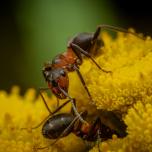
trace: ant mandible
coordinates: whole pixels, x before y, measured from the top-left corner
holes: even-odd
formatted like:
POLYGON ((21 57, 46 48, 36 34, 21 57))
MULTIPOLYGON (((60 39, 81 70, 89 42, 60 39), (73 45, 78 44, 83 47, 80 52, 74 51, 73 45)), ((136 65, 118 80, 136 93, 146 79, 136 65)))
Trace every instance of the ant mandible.
MULTIPOLYGON (((73 109, 75 113, 79 118, 82 122, 85 122, 80 115, 77 110, 73 101, 74 101, 72 97, 68 94, 69 80, 68 76, 68 72, 76 71, 90 99, 90 101, 92 101, 92 97, 81 74, 79 70, 79 66, 82 64, 83 60, 83 56, 85 56, 92 60, 95 65, 101 70, 106 73, 111 73, 111 71, 107 71, 101 68, 95 60, 93 59, 92 54, 93 54, 92 50, 95 44, 97 46, 97 50, 96 51, 103 45, 103 40, 98 38, 102 29, 106 29, 114 31, 118 31, 132 34, 140 38, 138 35, 132 32, 125 30, 125 29, 112 26, 108 25, 99 25, 95 33, 81 33, 74 37, 68 44, 67 49, 64 53, 60 54, 59 54, 53 59, 51 63, 49 63, 45 64, 43 69, 42 71, 45 79, 48 84, 48 88, 41 88, 40 91, 41 96, 42 96, 41 91, 48 89, 51 89, 52 93, 57 97, 57 101, 59 99, 64 99, 69 98, 72 104, 73 109)), ((51 113, 43 97, 42 97, 45 104, 50 113, 51 113)))
MULTIPOLYGON (((74 114, 73 110, 72 108, 71 113, 62 113, 47 117, 47 119, 42 128, 42 133, 44 137, 51 139, 55 139, 55 141, 49 145, 45 147, 40 147, 36 149, 44 149, 55 144, 59 139, 68 135, 71 133, 73 133, 77 136, 81 138, 85 141, 92 141, 90 142, 96 141, 98 142, 98 146, 99 152, 100 152, 99 144, 100 138, 102 142, 108 139, 112 138, 112 135, 115 134, 119 137, 122 138, 126 136, 127 135, 126 130, 126 126, 123 121, 118 118, 115 113, 114 113, 110 111, 102 111, 100 116, 97 117, 93 123, 89 123, 87 124, 80 121, 79 117, 74 114)), ((86 119, 87 115, 87 111, 80 113, 81 117, 86 119)))

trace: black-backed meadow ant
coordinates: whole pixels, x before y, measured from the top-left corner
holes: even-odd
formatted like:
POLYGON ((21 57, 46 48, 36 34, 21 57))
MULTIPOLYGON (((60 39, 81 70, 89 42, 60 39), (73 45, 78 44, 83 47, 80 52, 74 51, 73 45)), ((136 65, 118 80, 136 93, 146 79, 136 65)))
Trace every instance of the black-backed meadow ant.
MULTIPOLYGON (((83 60, 83 56, 85 56, 92 60, 95 65, 102 71, 107 73, 111 73, 111 71, 107 71, 100 67, 96 61, 94 60, 92 56, 99 50, 99 48, 103 46, 103 41, 99 36, 101 32, 101 30, 105 29, 109 30, 122 32, 127 33, 129 33, 143 39, 134 33, 124 29, 108 25, 99 25, 95 33, 81 33, 77 35, 69 41, 67 48, 67 49, 64 53, 60 54, 57 55, 52 61, 45 64, 43 70, 42 69, 43 73, 45 79, 48 84, 48 88, 41 88, 40 91, 41 97, 42 95, 41 91, 49 89, 53 92, 52 93, 57 97, 57 101, 59 99, 64 99, 69 98, 72 104, 73 109, 75 113, 79 118, 82 122, 85 122, 78 112, 74 104, 73 99, 68 93, 69 82, 68 73, 69 72, 76 71, 90 99, 91 102, 93 100, 92 99, 91 95, 79 70, 79 66, 82 64, 83 60), (93 47, 96 46, 95 48, 93 47)), ((46 106, 50 113, 51 113, 46 103, 45 104, 46 106)), ((44 98, 43 101, 45 102, 44 98)))
MULTIPOLYGON (((98 148, 100 152, 99 145, 99 141, 104 141, 112 138, 113 133, 114 134, 121 138, 125 137, 127 135, 126 130, 126 126, 123 121, 118 118, 115 113, 114 113, 110 111, 102 111, 98 117, 97 116, 93 123, 82 123, 79 118, 79 116, 76 116, 72 109, 71 113, 62 113, 51 116, 49 116, 45 119, 45 123, 43 124, 42 131, 43 136, 50 139, 55 139, 55 141, 49 145, 45 147, 41 147, 37 148, 38 150, 48 148, 53 145, 60 139, 70 134, 70 133, 74 133, 77 136, 81 138, 85 141, 89 141, 92 142, 97 141, 98 143, 98 148)), ((83 119, 87 119, 87 111, 83 112, 80 113, 80 114, 83 119)))
MULTIPOLYGON (((41 150, 48 148, 53 145, 59 140, 63 137, 65 137, 72 133, 79 137, 84 141, 94 142, 97 141, 98 145, 99 152, 100 152, 99 144, 100 140, 101 142, 106 140, 111 139, 113 134, 117 135, 117 137, 122 138, 126 136, 127 135, 126 131, 126 127, 127 127, 120 117, 121 116, 118 117, 114 112, 110 111, 102 110, 98 110, 95 120, 93 116, 89 116, 87 111, 81 112, 80 111, 80 115, 77 116, 74 111, 72 107, 71 108, 71 112, 69 113, 62 113, 56 114, 60 109, 67 105, 70 101, 71 100, 68 100, 65 102, 57 108, 54 112, 49 112, 52 114, 50 114, 42 121, 36 126, 31 128, 31 129, 35 129, 39 127, 43 124, 42 131, 42 133, 45 138, 53 139, 56 140, 52 143, 44 147, 34 147, 34 149, 41 150), (83 123, 80 119, 80 116, 87 121, 87 123, 83 123), (94 121, 92 121, 92 117, 93 117, 94 121)), ((74 103, 76 103, 75 99, 73 99, 74 103)), ((27 128, 20 128, 23 129, 29 129, 27 128)))

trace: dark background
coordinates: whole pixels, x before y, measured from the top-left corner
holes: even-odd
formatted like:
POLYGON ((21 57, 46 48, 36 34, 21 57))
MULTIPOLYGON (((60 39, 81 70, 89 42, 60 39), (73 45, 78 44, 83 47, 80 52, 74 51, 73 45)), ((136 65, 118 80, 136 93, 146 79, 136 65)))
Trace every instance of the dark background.
POLYGON ((123 0, 113 0, 113 3, 118 11, 119 11, 119 13, 121 20, 124 20, 128 28, 128 26, 134 27, 138 31, 152 36, 152 5, 150 1, 144 0, 146 1, 123 0))
POLYGON ((142 33, 146 35, 152 35, 152 13, 151 4, 146 1, 139 2, 128 0, 109 0, 108 2, 105 0, 93 0, 95 1, 87 0, 76 0, 78 1, 70 0, 57 1, 49 0, 44 1, 40 0, 6 0, 0 2, 0 89, 8 90, 14 85, 18 85, 24 90, 30 87, 34 87, 37 88, 41 86, 45 86, 45 83, 41 73, 42 66, 45 61, 50 60, 57 54, 66 50, 66 44, 69 38, 77 33, 85 31, 90 32, 95 31, 97 25, 102 24, 108 24, 112 25, 126 28, 133 27, 137 32, 142 33))

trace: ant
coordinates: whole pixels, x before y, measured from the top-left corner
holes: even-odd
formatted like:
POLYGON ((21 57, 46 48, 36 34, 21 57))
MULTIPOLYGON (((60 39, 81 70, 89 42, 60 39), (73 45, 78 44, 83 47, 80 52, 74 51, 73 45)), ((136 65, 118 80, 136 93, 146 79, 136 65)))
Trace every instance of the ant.
MULTIPOLYGON (((80 79, 89 97, 90 101, 93 101, 92 97, 84 80, 82 75, 79 70, 79 66, 83 63, 83 56, 85 56, 92 60, 93 63, 102 71, 106 73, 112 73, 111 71, 107 71, 101 68, 96 61, 92 57, 94 53, 98 51, 101 46, 102 48, 103 44, 103 40, 99 37, 101 30, 106 29, 114 31, 118 31, 126 33, 129 33, 143 39, 134 33, 124 29, 108 25, 99 25, 94 33, 80 33, 70 40, 67 46, 67 50, 63 53, 62 54, 58 54, 52 61, 44 65, 42 72, 45 79, 48 84, 48 88, 40 88, 40 93, 41 97, 42 95, 41 91, 50 89, 52 92, 57 98, 57 105, 59 105, 59 99, 64 99, 68 98, 71 102, 73 109, 75 113, 83 123, 84 121, 78 112, 74 103, 74 99, 68 94, 69 80, 68 76, 68 72, 71 72, 76 71, 76 72, 80 79), (95 52, 93 52, 94 48, 95 45, 97 47, 96 48, 95 52)), ((51 113, 43 97, 42 97, 45 104, 49 112, 51 113)))
MULTIPOLYGON (((127 135, 126 130, 126 126, 123 121, 118 118, 115 113, 114 113, 110 111, 102 111, 100 115, 94 120, 94 122, 86 124, 87 123, 82 123, 79 118, 79 116, 76 116, 72 108, 71 113, 62 113, 51 116, 50 115, 45 119, 45 123, 43 124, 42 131, 43 136, 50 139, 55 139, 55 141, 49 145, 45 147, 40 147, 36 149, 43 149, 48 148, 53 145, 61 138, 67 136, 71 133, 73 133, 77 136, 83 139, 83 141, 87 141, 92 142, 97 141, 98 145, 98 148, 99 152, 100 152, 99 144, 100 138, 102 142, 111 138, 112 138, 112 135, 115 134, 119 137, 122 138, 126 136, 127 135)), ((87 111, 85 111, 80 113, 81 117, 86 118, 87 116, 87 111)))

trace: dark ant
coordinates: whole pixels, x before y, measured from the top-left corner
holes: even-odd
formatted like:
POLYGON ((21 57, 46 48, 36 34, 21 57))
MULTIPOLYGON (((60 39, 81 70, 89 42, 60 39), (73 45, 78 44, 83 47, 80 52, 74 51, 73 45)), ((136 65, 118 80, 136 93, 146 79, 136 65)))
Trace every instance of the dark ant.
MULTIPOLYGON (((51 89, 52 93, 57 97, 57 101, 59 99, 64 99, 69 98, 72 104, 73 109, 75 113, 79 118, 82 122, 85 122, 80 115, 77 110, 74 104, 73 99, 68 93, 69 81, 68 76, 68 72, 76 71, 90 99, 91 102, 93 100, 92 99, 91 95, 79 70, 79 66, 82 64, 83 60, 83 56, 85 56, 92 60, 95 65, 102 71, 106 73, 111 73, 111 71, 107 71, 101 68, 96 62, 93 58, 92 55, 97 52, 100 47, 103 46, 103 40, 100 38, 98 38, 102 29, 106 29, 114 31, 118 31, 132 34, 140 38, 137 34, 134 33, 121 28, 115 27, 108 25, 99 25, 95 33, 81 33, 74 37, 68 44, 67 49, 64 53, 60 54, 59 54, 53 59, 51 63, 44 64, 43 73, 45 79, 48 84, 48 88, 41 88, 40 91, 41 96, 42 96, 41 91, 49 89, 51 89), (94 51, 94 46, 96 46, 96 48, 94 51)), ((49 109, 45 103, 46 106, 50 113, 51 113, 49 109)))
MULTIPOLYGON (((48 148, 56 143, 59 139, 68 135, 71 133, 73 133, 77 136, 81 138, 85 141, 89 141, 93 142, 96 141, 98 142, 98 146, 99 152, 100 152, 99 145, 99 140, 104 141, 109 139, 112 138, 112 135, 115 134, 119 137, 122 138, 126 136, 127 135, 126 130, 126 126, 123 121, 120 120, 113 112, 109 111, 102 111, 99 117, 97 117, 93 123, 82 123, 79 118, 79 116, 76 116, 73 111, 73 108, 71 112, 72 113, 62 113, 51 116, 49 116, 45 119, 46 121, 43 126, 42 129, 42 133, 44 137, 51 139, 56 139, 54 142, 47 146, 38 148, 36 149, 43 149, 48 148)), ((87 116, 87 111, 83 112, 80 113, 80 114, 82 118, 86 118, 87 116)))

